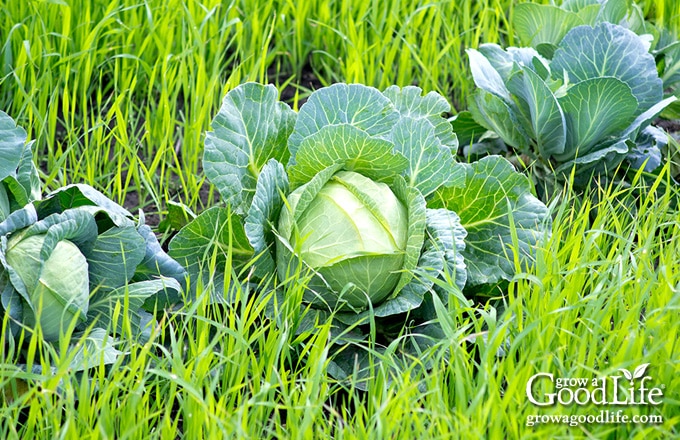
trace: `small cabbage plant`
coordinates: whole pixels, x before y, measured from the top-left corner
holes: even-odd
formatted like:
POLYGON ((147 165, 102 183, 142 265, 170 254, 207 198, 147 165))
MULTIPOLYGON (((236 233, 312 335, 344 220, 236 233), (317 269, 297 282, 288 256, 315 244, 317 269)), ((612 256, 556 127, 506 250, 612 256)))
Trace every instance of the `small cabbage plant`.
POLYGON ((568 31, 555 47, 549 51, 551 60, 530 47, 503 49, 494 43, 467 50, 474 80, 478 88, 470 101, 470 110, 475 120, 484 127, 496 133, 504 142, 543 166, 550 176, 560 179, 568 178, 573 172, 576 185, 587 185, 593 175, 612 176, 622 162, 635 169, 655 170, 661 164, 661 148, 665 143, 665 133, 649 125, 676 97, 663 98, 663 88, 652 56, 641 38, 624 27, 606 22, 594 26, 586 25, 577 26, 568 31))
MULTIPOLYGON (((432 91, 424 96, 418 87, 390 87, 384 91, 357 84, 336 84, 313 92, 297 113, 278 99, 277 88, 248 82, 228 92, 206 138, 203 165, 206 175, 219 191, 226 205, 207 209, 178 232, 169 245, 169 254, 187 268, 193 287, 210 285, 215 301, 234 302, 238 283, 277 288, 272 302, 294 298, 297 287, 304 289, 300 306, 308 320, 299 327, 312 328, 315 321, 331 319, 337 336, 351 327, 354 335, 369 334, 368 324, 373 321, 378 334, 390 341, 408 327, 415 333, 445 336, 435 323, 437 306, 446 305, 453 294, 465 303, 464 290, 497 284, 512 278, 517 267, 527 267, 531 262, 533 248, 549 229, 548 208, 533 195, 530 181, 499 156, 490 156, 472 164, 455 162, 458 143, 449 121, 443 116, 451 109, 445 99, 432 91)), ((352 352, 363 359, 357 344, 349 344, 335 362, 337 377, 349 374, 342 361, 353 359, 352 352)), ((270 316, 280 319, 274 310, 270 316)))
POLYGON ((143 216, 137 224, 128 211, 88 185, 69 185, 42 197, 35 167, 32 162, 31 143, 26 143, 26 133, 5 113, 0 112, 0 168, 2 172, 0 187, 0 309, 5 317, 9 316, 8 339, 26 340, 21 331, 32 333, 39 329, 43 339, 59 347, 64 338, 71 336, 74 349, 83 351, 83 344, 77 344, 84 332, 89 355, 74 355, 72 368, 81 369, 89 367, 89 359, 99 365, 98 355, 102 354, 107 362, 113 362, 119 353, 115 348, 115 339, 127 333, 123 327, 129 325, 135 337, 144 337, 144 323, 152 319, 150 312, 171 302, 179 301, 185 270, 164 252, 150 228, 143 224, 143 216))

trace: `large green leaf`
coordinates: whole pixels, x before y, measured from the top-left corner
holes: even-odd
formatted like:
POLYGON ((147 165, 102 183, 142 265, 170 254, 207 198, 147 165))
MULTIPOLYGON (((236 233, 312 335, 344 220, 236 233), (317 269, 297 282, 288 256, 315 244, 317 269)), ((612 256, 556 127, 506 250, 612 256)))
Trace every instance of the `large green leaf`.
POLYGON ((409 186, 402 178, 395 180, 395 184, 392 189, 397 198, 402 201, 407 208, 408 216, 408 226, 406 250, 401 276, 392 296, 393 299, 399 296, 402 288, 410 282, 413 275, 412 271, 416 268, 425 238, 425 228, 427 219, 426 212, 426 201, 422 194, 415 188, 409 186))
POLYGON ((554 154, 560 154, 564 151, 566 139, 566 126, 564 114, 555 96, 540 76, 531 69, 525 68, 518 74, 522 81, 520 87, 514 87, 515 83, 509 84, 510 90, 516 95, 522 98, 529 108, 530 122, 534 140, 537 148, 542 157, 547 158, 554 154))
POLYGON ((451 123, 461 145, 464 149, 468 149, 482 137, 487 130, 486 128, 482 126, 475 120, 470 111, 465 110, 460 112, 452 119, 451 123))
POLYGON ((372 137, 387 137, 400 115, 390 100, 376 89, 359 84, 344 84, 340 83, 320 89, 311 94, 308 100, 300 109, 294 130, 289 139, 288 144, 291 155, 290 165, 297 163, 297 152, 304 140, 327 126, 340 125, 349 125, 365 132, 372 137))
POLYGON ((562 3, 561 8, 570 12, 578 12, 589 6, 595 5, 599 6, 603 2, 600 0, 566 0, 562 3))
MULTIPOLYGON (((41 195, 41 184, 37 168, 33 160, 33 153, 32 148, 35 142, 33 141, 27 143, 24 147, 21 158, 17 167, 17 171, 16 178, 17 182, 25 193, 26 203, 40 199, 41 195)), ((21 201, 20 205, 26 204, 21 201)))
POLYGON ((618 24, 623 20, 624 20, 632 4, 632 0, 607 0, 602 4, 598 18, 599 20, 611 23, 618 24))
POLYGON ((72 353, 69 368, 75 371, 82 371, 114 363, 124 353, 115 348, 115 341, 103 328, 94 328, 85 334, 74 334, 72 338, 72 343, 67 350, 72 353))
POLYGON ((423 96, 422 91, 419 87, 411 86, 407 86, 403 88, 396 86, 390 86, 382 93, 391 101, 402 116, 417 120, 426 120, 433 126, 436 137, 438 138, 442 145, 450 149, 455 153, 458 147, 457 137, 452 128, 451 124, 443 115, 450 112, 451 108, 448 102, 444 97, 437 93, 432 91, 423 96))
POLYGON ((529 139, 519 118, 518 109, 513 108, 500 98, 493 94, 479 88, 471 97, 469 104, 471 113, 476 121, 481 125, 494 132, 507 144, 516 148, 525 149, 529 147, 529 139))
MULTIPOLYGON (((223 280, 226 271, 233 269, 237 272, 253 257, 254 251, 248 240, 244 230, 243 219, 228 208, 216 206, 203 212, 180 231, 169 243, 169 255, 185 267, 190 278, 192 290, 200 280, 205 283, 213 276, 216 282, 223 280)), ((220 290, 223 286, 216 285, 220 290)))
POLYGON ((504 79, 501 75, 494 67, 488 58, 479 51, 475 49, 467 49, 466 52, 468 54, 470 67, 474 82, 477 87, 500 99, 502 102, 506 103, 510 101, 510 94, 505 85, 504 79))
MULTIPOLYGON (((22 298, 27 305, 31 308, 31 302, 30 293, 24 281, 14 267, 7 261, 6 254, 10 247, 8 238, 4 235, 0 235, 0 271, 3 275, 3 283, 5 283, 1 293, 4 307, 6 308, 13 303, 23 304, 18 298, 22 298)), ((23 263, 25 266, 28 262, 23 263)), ((33 261, 30 265, 34 265, 33 261)))
POLYGON ((260 276, 275 271, 275 263, 269 248, 274 244, 274 238, 272 232, 278 220, 279 214, 284 204, 284 196, 289 192, 288 179, 283 165, 272 158, 263 168, 258 178, 255 195, 251 206, 245 219, 245 232, 256 254, 260 255, 256 267, 260 276))
POLYGON ((288 105, 278 100, 278 92, 274 86, 248 83, 231 90, 225 97, 220 110, 213 120, 211 126, 213 131, 206 133, 203 165, 206 176, 236 213, 245 215, 252 199, 261 167, 272 158, 284 163, 288 158, 286 142, 293 128, 296 114, 288 105))
POLYGON ((138 266, 144 258, 146 253, 146 242, 133 225, 126 227, 113 227, 98 235, 93 246, 85 255, 88 261, 90 282, 90 287, 93 291, 97 289, 107 291, 121 287, 131 280, 138 266))
POLYGON ((636 117, 634 121, 624 130, 623 137, 630 138, 631 140, 635 140, 640 132, 652 123, 659 115, 665 109, 670 105, 678 100, 675 96, 671 96, 654 105, 646 111, 636 117))
POLYGON ((395 150, 405 156, 408 162, 408 169, 403 172, 409 185, 416 188, 426 197, 442 186, 463 186, 465 179, 464 174, 459 172, 460 168, 455 167, 454 154, 450 149, 441 143, 440 138, 436 135, 434 127, 427 119, 413 119, 404 116, 395 126, 392 133, 395 150))
POLYGON ((643 168, 645 172, 652 172, 658 168, 662 163, 662 151, 668 143, 668 135, 665 131, 653 126, 649 126, 639 134, 633 146, 628 153, 626 159, 635 170, 643 168))
POLYGON ((591 181, 591 177, 594 173, 599 172, 609 173, 613 172, 630 151, 625 138, 614 142, 609 141, 599 145, 590 153, 575 158, 563 163, 555 169, 555 174, 565 179, 569 178, 574 168, 574 184, 578 186, 582 186, 586 185, 591 181))
POLYGON ((181 284, 185 282, 186 271, 180 264, 169 256, 162 248, 156 236, 149 226, 145 225, 141 225, 136 228, 139 235, 145 239, 145 254, 144 258, 137 267, 132 281, 140 281, 153 279, 159 276, 171 277, 176 280, 181 284))
POLYGON ((76 244, 83 253, 87 252, 93 245, 97 237, 98 231, 96 222, 94 216, 88 212, 80 209, 70 209, 60 213, 52 214, 41 220, 32 224, 27 228, 19 233, 22 237, 27 237, 40 234, 45 234, 46 236, 41 252, 41 259, 44 261, 52 252, 57 243, 63 240, 68 240, 76 244))
POLYGON ((159 223, 158 228, 161 231, 178 231, 196 217, 196 214, 186 205, 180 202, 168 200, 166 204, 167 213, 161 222, 159 223))
POLYGON ((595 145, 602 141, 607 137, 623 130, 633 121, 637 107, 637 101, 626 84, 613 77, 587 79, 571 87, 565 96, 558 99, 559 103, 564 113, 567 124, 567 134, 564 154, 555 155, 559 161, 564 161, 589 153, 595 145))
POLYGON ((617 24, 624 19, 630 7, 631 0, 565 0, 560 7, 563 9, 575 13, 583 20, 582 24, 587 24, 593 26, 602 22, 607 22, 617 24))
POLYGON ((40 199, 41 195, 40 181, 37 170, 33 162, 32 148, 33 142, 29 142, 25 146, 20 160, 17 166, 16 174, 12 176, 8 176, 0 183, 0 187, 7 190, 9 211, 4 208, 0 208, 0 218, 1 220, 3 211, 9 212, 19 209, 35 200, 40 199))
POLYGON ((299 144, 295 158, 297 162, 288 168, 291 186, 295 187, 308 182, 319 172, 335 164, 342 164, 342 168, 360 173, 374 180, 390 182, 407 168, 409 162, 403 155, 395 151, 392 143, 378 137, 374 137, 350 124, 344 123, 337 125, 328 125, 308 136, 299 144))
POLYGON ((638 36, 631 31, 620 26, 609 23, 602 23, 594 27, 588 26, 579 26, 571 30, 564 38, 554 56, 551 67, 554 76, 561 77, 566 72, 572 84, 594 78, 613 77, 622 81, 629 86, 638 103, 636 113, 644 112, 663 98, 662 82, 658 75, 654 59, 638 36))
POLYGON ((0 221, 0 237, 24 228, 38 221, 38 217, 35 208, 31 203, 23 208, 15 211, 8 215, 4 220, 0 221))
POLYGON ((43 218, 55 213, 60 213, 72 208, 80 208, 85 211, 89 212, 93 215, 100 211, 104 211, 108 219, 114 224, 120 226, 131 224, 132 214, 127 210, 91 186, 83 184, 72 184, 60 188, 50 193, 42 200, 35 203, 39 218, 43 218))
POLYGON ((467 232, 462 225, 460 217, 454 212, 447 209, 427 209, 427 238, 425 246, 426 251, 431 250, 441 252, 446 265, 447 276, 455 282, 456 287, 462 291, 467 281, 467 273, 465 260, 463 254, 466 246, 465 239, 467 236, 467 232))
POLYGON ((521 264, 525 266, 531 262, 534 246, 549 232, 550 219, 547 207, 531 193, 531 183, 527 177, 516 172, 508 161, 498 156, 489 156, 471 164, 461 164, 466 170, 467 179, 465 188, 446 188, 437 192, 437 197, 430 202, 431 208, 446 208, 458 214, 462 225, 467 232, 466 247, 462 253, 468 268, 467 284, 472 286, 511 279, 515 272, 513 257, 515 251, 521 264), (512 238, 516 232, 516 247, 512 238))
POLYGON ((11 212, 11 208, 10 201, 9 197, 4 185, 0 182, 0 223, 4 221, 8 217, 11 212))
POLYGON ((171 278, 161 278, 157 279, 142 281, 125 285, 109 291, 98 290, 91 299, 88 314, 88 323, 93 323, 95 327, 112 330, 119 334, 123 334, 124 324, 123 316, 119 312, 127 312, 128 321, 134 334, 141 334, 141 327, 140 312, 144 303, 151 297, 167 290, 180 291, 181 287, 177 281, 171 278), (116 329, 110 327, 115 323, 116 329))
POLYGON ((25 228, 33 224, 38 221, 37 214, 33 205, 29 204, 23 208, 12 212, 4 221, 0 222, 0 294, 3 306, 6 312, 8 310, 12 317, 20 321, 23 313, 21 297, 25 302, 30 302, 30 297, 25 285, 16 271, 9 264, 6 259, 6 252, 8 248, 8 235, 14 232, 25 228))
POLYGON ((493 68, 498 72, 505 83, 506 87, 513 81, 512 76, 522 68, 537 71, 543 79, 549 75, 548 61, 541 56, 534 48, 528 47, 511 47, 504 49, 499 45, 491 43, 486 43, 479 46, 479 52, 486 58, 493 68))
MULTIPOLYGON (((16 322, 21 322, 23 314, 23 305, 22 296, 14 287, 10 280, 10 275, 8 271, 4 269, 5 262, 4 253, 0 244, 0 273, 0 310, 3 314, 9 314, 10 318, 16 322)), ((13 331, 17 327, 15 323, 10 320, 10 327, 7 329, 13 331)))
POLYGON ((0 182, 9 176, 16 177, 16 171, 23 154, 26 141, 27 135, 24 129, 16 125, 13 119, 4 112, 0 111, 0 182))
POLYGON ((35 141, 26 142, 27 135, 24 129, 16 125, 12 118, 0 110, 0 221, 4 220, 12 211, 19 209, 31 202, 40 198, 41 194, 40 183, 37 170, 33 161, 32 146, 35 141))
POLYGON ((577 26, 585 24, 584 20, 577 14, 553 5, 544 5, 532 3, 522 3, 515 6, 513 24, 514 28, 523 44, 536 47, 542 44, 548 44, 555 45, 559 44, 569 30, 577 26))

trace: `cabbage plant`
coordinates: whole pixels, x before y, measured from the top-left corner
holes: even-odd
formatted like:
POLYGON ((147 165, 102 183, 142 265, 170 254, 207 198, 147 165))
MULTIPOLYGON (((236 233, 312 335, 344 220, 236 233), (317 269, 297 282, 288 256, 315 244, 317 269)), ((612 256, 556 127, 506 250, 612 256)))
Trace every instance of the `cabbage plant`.
POLYGON ((0 309, 9 319, 8 339, 26 340, 21 331, 32 333, 39 328, 43 339, 60 347, 67 336, 72 336, 74 346, 87 328, 88 355, 75 355, 73 368, 86 368, 90 358, 97 364, 101 353, 107 362, 113 362, 119 353, 115 348, 115 340, 125 333, 122 325, 129 325, 135 337, 144 337, 144 323, 152 318, 150 312, 179 300, 185 273, 184 269, 164 252, 150 228, 143 224, 143 215, 137 223, 129 212, 88 185, 72 185, 61 188, 43 197, 25 131, 16 125, 8 115, 0 112, 0 168, 4 177, 0 183, 0 309), (127 320, 120 314, 127 313, 127 320))
POLYGON ((657 72, 655 62, 641 38, 624 27, 606 22, 594 26, 586 25, 577 26, 568 31, 550 53, 551 60, 530 47, 503 49, 494 43, 467 50, 474 80, 478 88, 470 101, 470 110, 475 120, 484 127, 496 133, 503 141, 543 166, 553 178, 563 179, 573 173, 576 184, 586 185, 593 175, 612 176, 622 161, 636 169, 644 166, 646 171, 652 171, 660 165, 664 133, 649 125, 676 97, 663 98, 662 82, 657 72))
MULTIPOLYGON (((419 87, 390 87, 383 91, 357 84, 337 84, 314 91, 297 112, 278 100, 277 88, 249 82, 228 92, 206 135, 203 167, 206 175, 222 196, 224 204, 206 210, 181 229, 169 244, 169 254, 186 267, 195 290, 199 284, 213 291, 213 301, 233 302, 235 286, 250 281, 254 286, 277 287, 275 299, 301 285, 304 290, 300 307, 308 310, 307 329, 318 319, 331 319, 338 334, 350 327, 360 334, 369 331, 365 325, 374 321, 378 333, 390 341, 408 326, 415 332, 442 335, 426 324, 435 321, 437 305, 446 305, 452 294, 465 302, 463 291, 496 284, 512 278, 517 268, 531 265, 533 248, 549 229, 548 208, 533 195, 530 181, 499 156, 487 157, 475 163, 456 163, 457 138, 444 114, 451 110, 446 100, 434 92, 423 95, 419 87)), ((353 348, 346 347, 340 359, 350 359, 353 348)), ((334 374, 345 376, 339 360, 334 374)))
MULTIPOLYGON (((549 4, 526 3, 518 4, 514 11, 513 26, 522 45, 534 47, 540 53, 548 59, 552 58, 560 42, 570 30, 578 26, 586 25, 595 26, 601 23, 610 23, 620 25, 636 33, 649 52, 653 57, 663 85, 664 96, 680 97, 680 43, 672 32, 645 20, 641 7, 630 0, 566 0, 561 5, 549 4)), ((678 119, 680 103, 675 101, 662 112, 661 117, 672 119, 678 119)))
POLYGON ((135 331, 140 332, 142 306, 148 300, 147 309, 152 312, 157 298, 161 307, 169 301, 178 301, 184 276, 183 268, 165 254, 148 226, 134 222, 130 213, 89 186, 73 185, 62 189, 11 214, 0 225, 0 288, 3 308, 13 319, 16 334, 23 327, 33 330, 39 322, 45 341, 58 342, 70 327, 83 331, 89 324, 121 334, 122 320, 113 313, 116 303, 129 304, 130 324, 135 331), (117 322, 118 328, 108 329, 113 322, 117 322))

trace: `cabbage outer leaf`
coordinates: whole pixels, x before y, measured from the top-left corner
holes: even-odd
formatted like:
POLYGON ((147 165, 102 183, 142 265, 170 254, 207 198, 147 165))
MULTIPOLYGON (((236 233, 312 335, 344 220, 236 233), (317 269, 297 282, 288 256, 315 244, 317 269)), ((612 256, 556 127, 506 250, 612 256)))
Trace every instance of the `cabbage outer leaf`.
POLYGON ((567 129, 566 143, 564 153, 554 155, 561 162, 584 156, 593 151, 595 146, 612 135, 619 134, 635 119, 635 114, 638 104, 630 89, 624 82, 612 77, 603 77, 584 80, 576 84, 569 89, 566 95, 558 99, 565 116, 567 129))
POLYGON ((14 120, 4 112, 0 111, 0 223, 13 211, 22 207, 35 200, 39 199, 41 195, 39 178, 36 166, 33 162, 32 149, 34 141, 26 143, 27 135, 24 129, 16 125, 14 120))
MULTIPOLYGON (((327 126, 348 125, 364 132, 371 137, 386 138, 399 118, 399 114, 388 98, 381 93, 377 89, 359 84, 345 84, 339 83, 318 90, 311 94, 306 103, 300 108, 294 129, 288 141, 288 146, 291 156, 288 166, 296 165, 297 155, 303 141, 327 126)), ((338 145, 328 145, 325 147, 342 148, 338 145)))
POLYGON ((513 22, 514 27, 519 37, 523 44, 535 47, 541 44, 548 44, 557 45, 562 40, 569 30, 577 26, 585 24, 583 19, 578 14, 553 5, 542 5, 530 3, 517 4, 514 10, 515 16, 513 22))
POLYGON ((287 140, 294 126, 296 114, 287 104, 278 101, 278 90, 272 85, 266 86, 254 83, 246 83, 235 88, 226 95, 219 111, 211 123, 212 130, 206 134, 203 164, 205 174, 234 212, 240 215, 246 215, 256 188, 257 177, 265 163, 272 158, 284 164, 288 159, 287 140))
POLYGON ((550 219, 547 207, 531 193, 531 183, 527 177, 516 172, 508 161, 498 156, 488 156, 472 164, 460 164, 466 171, 467 179, 465 188, 447 188, 440 190, 429 204, 430 208, 446 208, 458 214, 463 228, 467 231, 466 246, 462 252, 467 266, 467 285, 491 284, 503 280, 509 280, 515 275, 514 255, 523 267, 528 266, 532 260, 533 248, 550 232, 550 219))
POLYGON ((96 291, 89 303, 88 322, 99 328, 110 329, 113 324, 117 322, 117 327, 113 330, 120 335, 124 333, 124 319, 116 314, 123 312, 128 314, 128 321, 131 326, 132 333, 137 335, 142 333, 142 325, 140 313, 144 304, 149 298, 161 294, 167 290, 181 291, 181 287, 175 279, 162 277, 158 279, 141 281, 122 286, 108 292, 96 291))
POLYGON ((609 23, 601 23, 594 27, 585 25, 572 28, 560 43, 551 64, 552 73, 556 79, 562 78, 564 71, 568 75, 570 83, 577 83, 590 79, 604 77, 614 77, 628 85, 637 101, 637 114, 644 112, 663 99, 662 81, 659 77, 654 59, 638 36, 627 28, 609 23))
POLYGON ((289 188, 288 177, 282 164, 273 158, 264 165, 259 176, 254 197, 245 220, 245 233, 256 254, 260 256, 255 264, 256 270, 255 276, 262 277, 275 271, 275 262, 272 256, 270 248, 274 242, 273 231, 284 203, 284 195, 288 193, 289 188))
POLYGON ((0 111, 0 182, 9 176, 15 177, 17 168, 22 157, 27 135, 24 129, 17 126, 12 118, 4 112, 0 111))
POLYGON ((360 173, 374 180, 386 182, 392 182, 394 178, 408 167, 408 160, 398 152, 394 151, 394 145, 390 142, 380 138, 374 137, 350 124, 327 125, 302 140, 296 150, 295 163, 289 164, 288 172, 293 188, 309 181, 319 172, 336 163, 340 163, 344 169, 360 173))
POLYGON ((244 230, 243 219, 228 208, 215 206, 201 213, 175 236, 169 244, 169 256, 177 261, 186 269, 191 285, 191 289, 194 293, 197 285, 201 283, 205 286, 211 279, 218 295, 223 294, 232 272, 239 273, 255 254, 244 230))
POLYGON ((564 152, 567 135, 567 126, 564 114, 556 98, 548 86, 538 74, 529 68, 524 68, 517 74, 520 81, 519 85, 515 88, 515 81, 508 84, 513 93, 523 99, 529 110, 528 124, 531 128, 536 147, 541 156, 547 158, 555 154, 560 154, 564 152))
POLYGON ((451 107, 444 97, 437 93, 432 91, 423 96, 421 88, 414 86, 408 86, 401 88, 397 86, 390 86, 382 92, 393 104, 401 116, 414 120, 424 120, 430 123, 434 129, 435 135, 444 147, 454 152, 458 149, 458 141, 457 136, 448 120, 441 115, 451 112, 451 107))

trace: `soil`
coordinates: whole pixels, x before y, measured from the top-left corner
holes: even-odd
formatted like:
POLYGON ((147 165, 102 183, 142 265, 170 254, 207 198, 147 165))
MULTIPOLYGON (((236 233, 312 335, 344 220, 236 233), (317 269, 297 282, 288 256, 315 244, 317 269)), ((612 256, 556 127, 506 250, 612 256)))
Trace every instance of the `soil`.
POLYGON ((655 122, 658 127, 663 129, 670 134, 676 135, 680 134, 680 120, 669 120, 661 119, 655 122))
MULTIPOLYGON (((305 66, 301 74, 300 81, 293 83, 289 83, 281 92, 280 99, 285 102, 290 104, 294 101, 296 93, 299 93, 301 89, 308 89, 309 91, 313 91, 323 87, 323 83, 319 79, 313 72, 309 66, 305 66)), ((274 78, 281 77, 288 78, 290 75, 277 75, 275 71, 271 70, 269 73, 269 78, 274 78)), ((305 96, 299 98, 298 105, 302 105, 306 100, 306 93, 305 96)))

